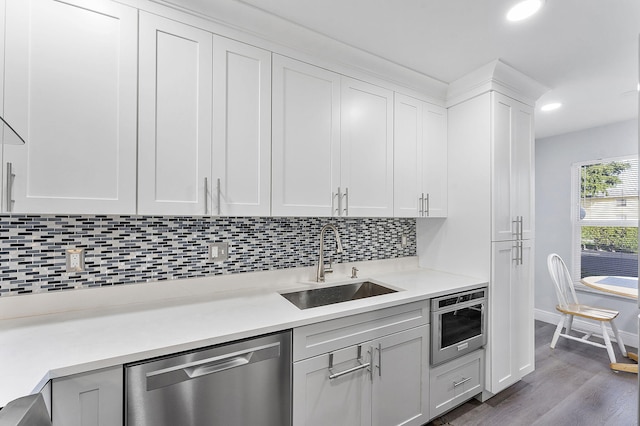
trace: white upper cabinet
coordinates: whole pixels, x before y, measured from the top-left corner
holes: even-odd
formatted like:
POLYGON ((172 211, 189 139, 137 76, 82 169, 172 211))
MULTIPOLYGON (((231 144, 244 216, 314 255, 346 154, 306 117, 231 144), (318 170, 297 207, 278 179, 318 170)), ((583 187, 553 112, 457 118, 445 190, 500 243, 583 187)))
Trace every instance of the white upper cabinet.
POLYGON ((271 61, 269 52, 223 38, 193 27, 150 14, 140 13, 140 99, 139 104, 140 126, 139 135, 138 214, 221 215, 270 215, 270 103, 271 61))
POLYGON ((342 76, 341 171, 340 175, 343 201, 341 206, 342 216, 393 216, 393 92, 377 86, 342 76))
POLYGON ((148 13, 140 13, 139 141, 138 182, 138 214, 163 214, 204 215, 211 211, 210 197, 205 193, 210 188, 211 182, 212 83, 212 34, 148 13))
POLYGON ((422 102, 416 99, 396 93, 395 98, 394 127, 394 217, 422 217, 424 207, 422 189, 422 135, 423 131, 422 108, 422 102))
POLYGON ((423 123, 422 168, 422 183, 425 196, 424 202, 425 206, 423 215, 429 217, 446 217, 448 213, 448 146, 447 142, 448 134, 448 122, 446 109, 432 104, 423 103, 423 123))
POLYGON ((340 76, 332 72, 284 57, 273 54, 273 100, 272 215, 277 216, 339 216, 340 156, 340 76))
POLYGON ((270 52, 224 38, 215 36, 214 41, 213 73, 214 77, 213 153, 214 209, 219 205, 221 209, 212 213, 230 216, 266 216, 270 215, 271 163, 271 56, 270 52))
POLYGON ((98 0, 89 2, 42 0, 6 0, 6 32, 4 88, 4 117, 28 141, 25 145, 4 145, 4 177, 9 166, 14 176, 8 183, 7 195, 12 201, 4 203, 4 211, 28 213, 75 213, 128 214, 135 213, 136 178, 137 10, 118 3, 98 0))
POLYGON ((396 93, 394 112, 394 217, 446 217, 447 213, 447 116, 446 109, 426 103, 411 97, 396 93))
POLYGON ((493 241, 503 241, 517 239, 530 239, 533 234, 533 130, 533 109, 529 106, 496 92, 492 92, 493 137, 492 142, 493 160, 492 173, 493 241))

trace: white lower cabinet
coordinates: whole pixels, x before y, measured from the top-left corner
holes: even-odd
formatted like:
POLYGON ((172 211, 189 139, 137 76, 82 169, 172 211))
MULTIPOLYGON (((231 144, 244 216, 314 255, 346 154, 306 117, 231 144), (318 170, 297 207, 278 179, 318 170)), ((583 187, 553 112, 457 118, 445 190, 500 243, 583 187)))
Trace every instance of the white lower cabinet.
POLYGON ((484 351, 482 349, 432 368, 429 373, 430 381, 430 414, 432 418, 439 416, 459 405, 481 392, 482 392, 484 384, 484 351))
POLYGON ((493 307, 489 312, 489 323, 487 353, 487 390, 495 394, 512 385, 534 370, 535 364, 534 329, 534 292, 532 282, 533 240, 505 241, 492 243, 493 250, 492 269, 492 281, 489 293, 489 306, 493 307))
POLYGON ((385 425, 423 425, 429 418, 428 346, 429 338, 428 309, 426 303, 419 302, 311 325, 294 330, 294 356, 293 373, 293 425, 385 425), (304 359, 299 359, 314 353, 320 347, 329 351, 304 359), (332 347, 351 340, 356 342, 338 348, 332 347))
POLYGON ((123 371, 122 366, 113 367, 65 377, 52 380, 52 401, 51 406, 53 426, 123 426, 123 371))

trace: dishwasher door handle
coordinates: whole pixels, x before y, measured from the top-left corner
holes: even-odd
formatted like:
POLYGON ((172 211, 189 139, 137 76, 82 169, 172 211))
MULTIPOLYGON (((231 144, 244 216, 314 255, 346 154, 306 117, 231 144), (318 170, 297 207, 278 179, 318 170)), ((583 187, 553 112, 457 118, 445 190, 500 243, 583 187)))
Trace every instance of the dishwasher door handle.
POLYGON ((251 348, 244 350, 179 365, 146 373, 146 389, 149 391, 176 384, 234 368, 281 356, 280 355, 280 342, 270 344, 251 348))

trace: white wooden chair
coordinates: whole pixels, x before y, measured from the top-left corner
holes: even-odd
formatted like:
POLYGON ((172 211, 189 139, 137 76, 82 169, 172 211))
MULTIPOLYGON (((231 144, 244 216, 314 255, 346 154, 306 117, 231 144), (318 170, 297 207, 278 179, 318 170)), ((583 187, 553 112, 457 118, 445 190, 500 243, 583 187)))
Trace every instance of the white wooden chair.
POLYGON ((556 308, 562 315, 553 337, 550 347, 555 348, 558 338, 562 337, 606 349, 612 364, 617 363, 606 324, 609 323, 619 347, 624 357, 628 356, 624 345, 614 321, 620 312, 613 310, 579 304, 571 277, 565 263, 559 255, 554 253, 549 255, 547 259, 548 269, 555 287, 558 303, 556 308), (600 343, 589 340, 593 333, 576 330, 585 335, 581 337, 576 337, 569 334, 572 329, 574 316, 595 321, 600 323, 604 345, 600 343), (566 322, 566 333, 561 332, 566 322))

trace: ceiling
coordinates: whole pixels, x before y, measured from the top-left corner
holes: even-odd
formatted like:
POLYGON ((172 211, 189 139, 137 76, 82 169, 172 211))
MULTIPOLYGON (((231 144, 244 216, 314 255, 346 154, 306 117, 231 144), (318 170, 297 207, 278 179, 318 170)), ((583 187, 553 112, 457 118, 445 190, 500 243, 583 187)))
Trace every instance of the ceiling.
POLYGON ((552 90, 538 100, 536 115, 536 138, 551 136, 630 119, 637 117, 638 99, 638 42, 640 31, 640 0, 548 0, 539 13, 525 22, 509 23, 504 18, 508 9, 517 0, 172 0, 179 3, 225 4, 246 8, 248 22, 256 33, 283 33, 281 26, 292 26, 312 31, 446 83, 451 82, 498 58, 552 90), (553 112, 540 112, 538 106, 551 101, 563 102, 562 108, 553 112))

